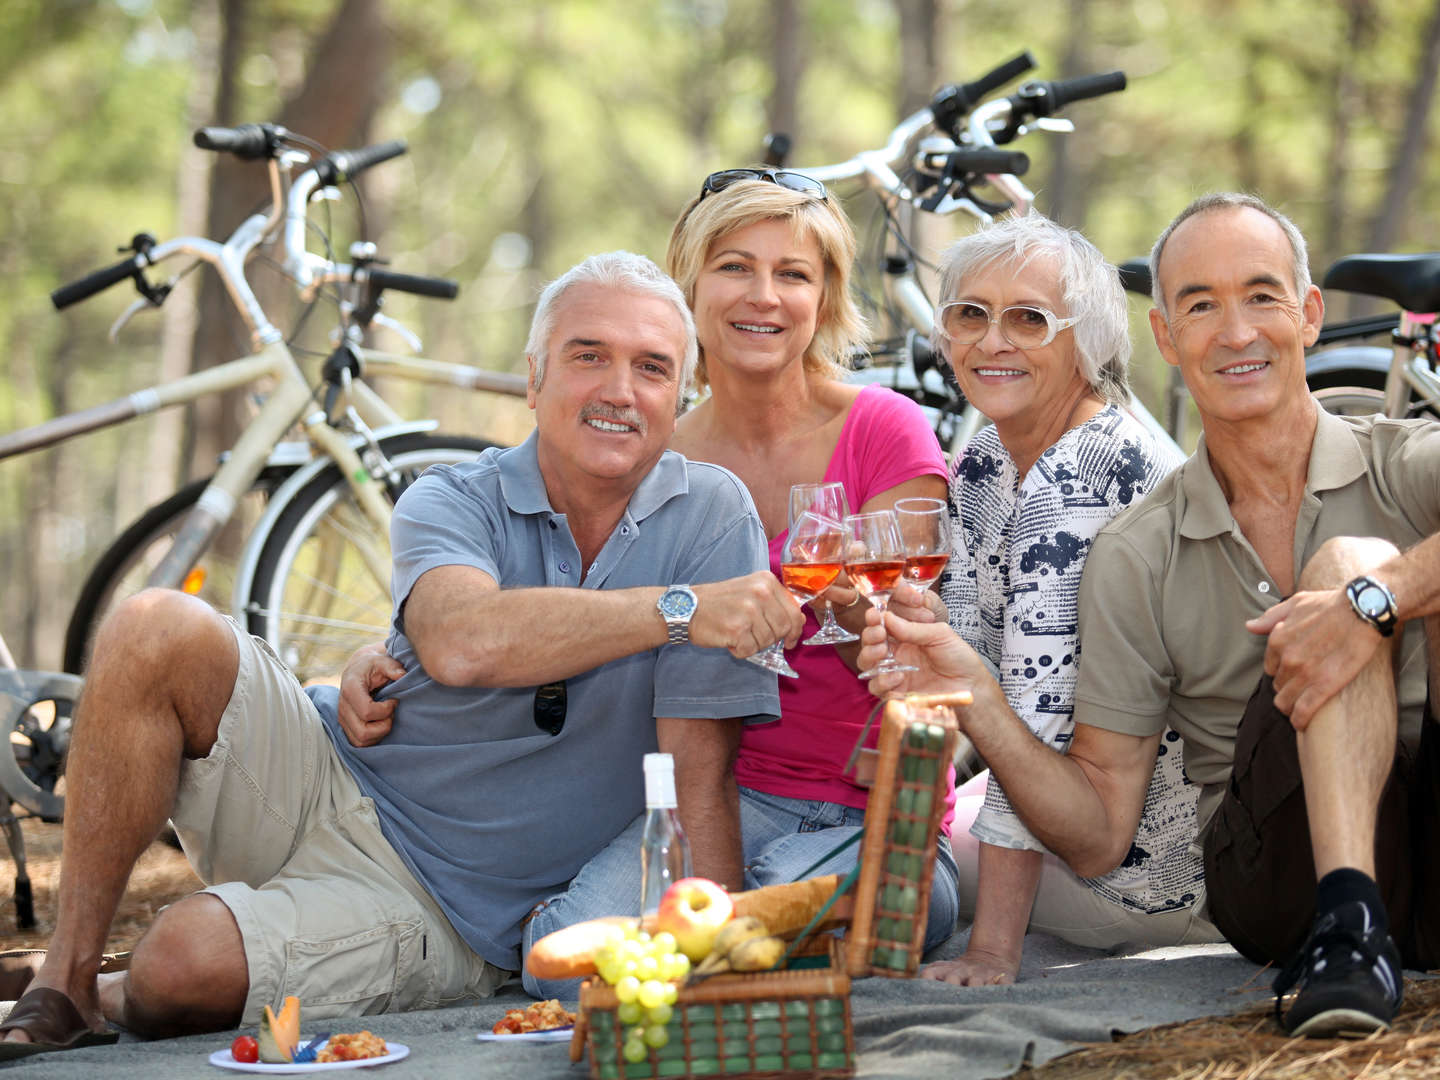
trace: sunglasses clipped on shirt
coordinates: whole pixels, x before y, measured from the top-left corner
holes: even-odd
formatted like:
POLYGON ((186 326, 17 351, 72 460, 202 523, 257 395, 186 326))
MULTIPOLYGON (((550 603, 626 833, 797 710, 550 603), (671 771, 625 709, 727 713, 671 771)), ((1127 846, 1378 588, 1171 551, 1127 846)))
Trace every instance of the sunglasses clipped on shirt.
POLYGON ((533 707, 533 717, 536 728, 552 736, 558 735, 564 727, 567 711, 567 696, 566 683, 561 680, 537 687, 533 707))
POLYGON ((1009 306, 994 314, 985 305, 969 301, 951 301, 942 305, 936 316, 936 328, 951 344, 970 345, 982 341, 992 325, 998 324, 1003 338, 1013 346, 1022 350, 1040 348, 1050 344, 1060 332, 1073 326, 1079 321, 1076 317, 1060 318, 1047 309, 1025 305, 1009 306))
POLYGON ((823 200, 828 199, 828 193, 823 183, 803 173, 791 170, 777 170, 766 168, 734 168, 715 172, 706 177, 703 183, 699 199, 703 200, 707 195, 720 192, 737 183, 749 180, 767 181, 792 191, 811 195, 823 200))

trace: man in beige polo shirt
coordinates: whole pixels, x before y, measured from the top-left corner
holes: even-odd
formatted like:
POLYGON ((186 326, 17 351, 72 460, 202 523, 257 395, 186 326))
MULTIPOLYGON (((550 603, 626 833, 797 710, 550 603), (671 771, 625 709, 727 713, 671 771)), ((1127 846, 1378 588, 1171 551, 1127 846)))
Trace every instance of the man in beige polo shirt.
MULTIPOLYGON (((1253 197, 1221 194, 1193 202, 1162 234, 1151 256, 1155 295, 1151 326, 1165 360, 1179 366, 1202 418, 1203 437, 1192 459, 1096 537, 1080 593, 1081 663, 1070 751, 1064 758, 1030 738, 974 655, 946 628, 902 603, 885 623, 900 655, 923 670, 873 687, 878 692, 971 682, 977 699, 961 721, 1030 829, 1084 877, 1108 872, 1127 855, 1166 724, 1182 736, 1188 776, 1201 786, 1199 813, 1210 917, 1240 951, 1258 962, 1290 962, 1276 979, 1277 1015, 1289 1032, 1310 1035, 1361 1034, 1387 1026, 1401 997, 1400 966, 1440 967, 1440 734, 1427 706, 1427 669, 1435 670, 1440 583, 1440 424, 1336 417, 1324 413, 1306 387, 1304 348, 1314 342, 1323 318, 1322 295, 1310 282, 1303 239, 1290 221, 1253 197)), ((860 663, 879 661, 885 634, 872 624, 860 663)))

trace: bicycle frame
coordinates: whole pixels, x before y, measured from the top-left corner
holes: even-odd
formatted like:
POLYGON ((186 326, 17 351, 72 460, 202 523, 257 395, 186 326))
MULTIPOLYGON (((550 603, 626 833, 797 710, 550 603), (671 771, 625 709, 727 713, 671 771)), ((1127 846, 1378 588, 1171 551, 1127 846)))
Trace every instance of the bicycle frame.
MULTIPOLYGON (((382 481, 370 476, 345 436, 330 426, 320 409, 305 413, 312 396, 310 386, 288 348, 280 341, 272 341, 253 356, 242 358, 130 394, 122 398, 0 437, 0 459, 34 450, 168 407, 191 402, 201 397, 237 389, 269 377, 275 384, 262 406, 236 442, 147 583, 155 586, 178 587, 205 549, 232 516, 238 502, 259 475, 274 447, 298 421, 317 450, 335 460, 350 480, 362 508, 375 527, 388 533, 389 517, 382 481)), ((400 422, 400 416, 367 387, 350 398, 364 420, 376 427, 400 422)))
POLYGON ((1435 371, 1432 354, 1436 315, 1403 312, 1395 332, 1391 366, 1386 382, 1384 394, 1384 415, 1391 417, 1406 417, 1412 412, 1410 397, 1412 390, 1420 399, 1419 406, 1440 413, 1440 375, 1435 371))

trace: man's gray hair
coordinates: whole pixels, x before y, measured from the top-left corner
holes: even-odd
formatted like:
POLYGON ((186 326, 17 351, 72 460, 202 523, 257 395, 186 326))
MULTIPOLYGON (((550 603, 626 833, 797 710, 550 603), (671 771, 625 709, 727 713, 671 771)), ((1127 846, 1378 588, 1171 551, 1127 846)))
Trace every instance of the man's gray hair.
POLYGON ((1234 192, 1216 192, 1195 199, 1170 223, 1160 235, 1151 251, 1149 262, 1152 284, 1152 299, 1155 306, 1168 321, 1168 312, 1160 283, 1159 264, 1166 244, 1178 226, 1192 217, 1215 210, 1249 208, 1264 214, 1278 225, 1288 241, 1292 255, 1292 275, 1297 297, 1302 303, 1312 284, 1309 267, 1306 241, 1298 228, 1289 218, 1254 195, 1234 192))
MULTIPOLYGON (((1060 225, 1034 211, 1024 216, 1005 219, 958 240, 944 252, 940 266, 939 303, 954 299, 962 282, 995 265, 1023 266, 1039 256, 1056 260, 1060 292, 1066 311, 1055 314, 1078 319, 1073 329, 1082 377, 1106 402, 1125 402, 1129 398, 1128 367, 1131 353, 1126 296, 1116 268, 1079 232, 1060 225)), ((948 343, 937 330, 931 332, 935 349, 949 361, 948 343)))
POLYGON ((615 251, 590 256, 548 284, 539 297, 525 348, 527 357, 534 362, 536 388, 541 385, 545 373, 549 340, 557 321, 560 301, 570 287, 588 283, 640 294, 670 303, 680 316, 686 335, 685 350, 680 371, 678 413, 688 393, 698 357, 698 347, 693 316, 679 287, 650 258, 626 251, 615 251))

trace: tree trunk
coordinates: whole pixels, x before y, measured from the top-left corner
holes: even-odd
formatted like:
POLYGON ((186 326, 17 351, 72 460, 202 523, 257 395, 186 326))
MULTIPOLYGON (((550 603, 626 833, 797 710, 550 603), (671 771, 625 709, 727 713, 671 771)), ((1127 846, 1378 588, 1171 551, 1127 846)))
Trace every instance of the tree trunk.
MULTIPOLYGON (((388 34, 382 19, 383 0, 342 0, 327 30, 312 51, 303 86, 282 108, 277 122, 335 149, 363 143, 379 99, 389 50, 388 34)), ((268 193, 267 172, 253 162, 243 162, 229 154, 216 157, 212 176, 208 230, 211 237, 226 237, 268 193)), ((209 274, 202 290, 192 364, 197 369, 227 361, 252 349, 248 331, 215 276, 209 274)), ((219 453, 232 444, 244 423, 244 391, 197 402, 190 460, 193 474, 202 475, 214 469, 219 453)), ((216 123, 231 124, 248 119, 234 116, 235 71, 242 54, 249 0, 222 0, 223 27, 216 123)), ((283 302, 289 289, 278 282, 272 294, 261 293, 283 302)))
POLYGON ((803 44, 801 0, 773 0, 771 8, 772 25, 771 48, 771 63, 773 75, 772 91, 767 101, 767 125, 770 133, 785 133, 793 138, 797 133, 798 116, 797 105, 800 85, 805 68, 803 44))
POLYGON ((1393 245, 1401 230, 1410 196, 1418 182, 1428 140, 1427 130, 1440 74, 1440 0, 1436 1, 1426 28, 1416 74, 1394 159, 1391 165, 1386 193, 1372 229, 1369 246, 1372 251, 1385 252, 1393 245))
POLYGON ((960 79, 958 73, 940 71, 940 61, 942 37, 940 0, 895 0, 899 17, 900 71, 899 98, 900 116, 907 116, 928 104, 934 91, 948 78, 952 81, 960 79))
MULTIPOLYGON (((187 107, 187 129, 195 129, 217 115, 220 93, 233 94, 234 56, 221 63, 221 46, 231 35, 222 35, 220 5, 212 0, 198 0, 190 24, 197 47, 187 107), (228 70, 229 85, 221 85, 228 70)), ((136 496, 131 505, 116 506, 117 532, 144 510, 173 492, 184 467, 181 451, 186 441, 186 412, 168 408, 154 415, 144 465, 130 490, 136 496)), ((171 381, 189 373, 198 321, 198 302, 188 289, 172 297, 164 308, 159 347, 160 363, 157 382, 171 381)), ((177 172, 177 231, 182 234, 201 234, 207 227, 207 200, 213 155, 190 144, 181 151, 177 172)))
MULTIPOLYGON (((1087 139, 1077 143, 1075 138, 1061 135, 1049 140, 1051 163, 1042 191, 1047 215, 1054 220, 1079 228, 1084 225, 1088 200, 1087 196, 1093 185, 1088 182, 1094 153, 1083 153, 1087 147, 1093 150, 1096 140, 1087 139)), ((1059 79, 1067 79, 1089 72, 1085 44, 1089 37, 1090 0, 1068 0, 1067 46, 1061 63, 1059 79)))
POLYGON ((1327 265, 1344 252, 1346 241, 1344 228, 1349 216, 1349 161, 1351 128, 1363 105, 1356 69, 1356 58, 1366 54, 1372 45, 1376 26, 1376 15, 1373 0, 1343 0, 1348 13, 1343 46, 1339 51, 1331 89, 1330 127, 1331 139, 1322 171, 1331 180, 1325 187, 1325 198, 1318 238, 1319 250, 1312 253, 1312 261, 1316 267, 1327 265))

